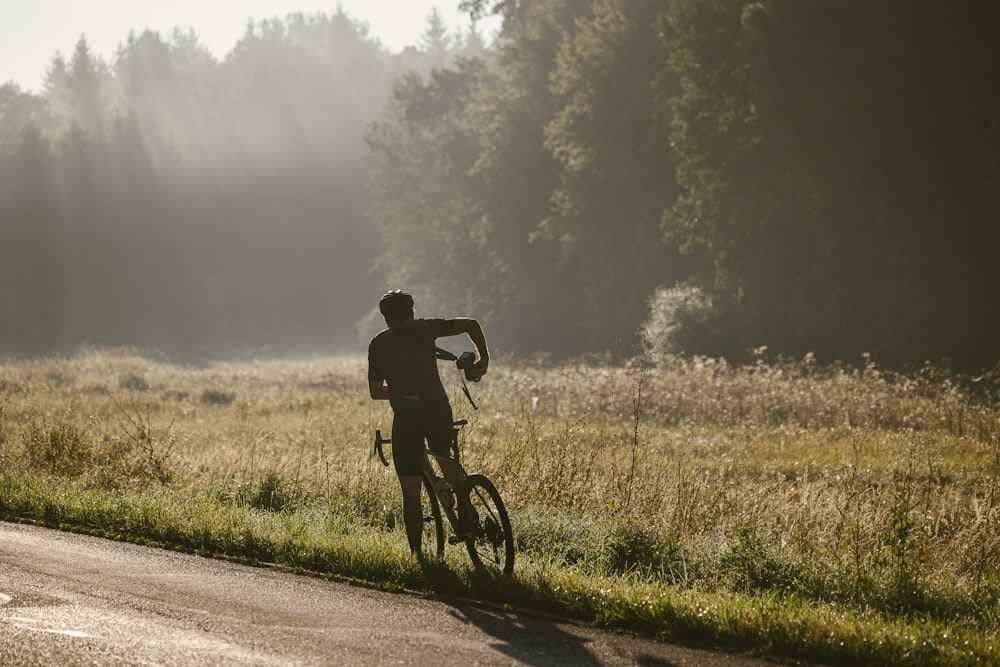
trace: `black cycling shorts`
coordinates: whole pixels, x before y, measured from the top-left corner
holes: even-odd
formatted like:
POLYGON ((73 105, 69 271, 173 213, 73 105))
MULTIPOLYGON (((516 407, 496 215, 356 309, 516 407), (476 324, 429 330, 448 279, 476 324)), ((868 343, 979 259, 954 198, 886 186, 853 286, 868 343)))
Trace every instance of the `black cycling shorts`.
POLYGON ((454 434, 453 413, 449 402, 446 398, 426 405, 396 410, 394 414, 392 429, 392 454, 395 470, 399 476, 421 476, 425 441, 433 452, 444 455, 449 455, 454 434))

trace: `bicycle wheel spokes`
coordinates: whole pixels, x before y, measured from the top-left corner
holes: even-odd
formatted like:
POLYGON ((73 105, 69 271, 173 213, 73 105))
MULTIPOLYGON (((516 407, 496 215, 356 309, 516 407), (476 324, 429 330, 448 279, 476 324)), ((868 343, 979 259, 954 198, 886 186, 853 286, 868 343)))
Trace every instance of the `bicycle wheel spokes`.
POLYGON ((466 542, 471 558, 476 565, 493 567, 502 571, 504 575, 512 575, 514 562, 514 545, 511 527, 508 515, 500 495, 491 481, 483 475, 473 474, 466 479, 464 487, 472 517, 468 525, 472 526, 472 534, 466 542))
POLYGON ((425 555, 437 558, 442 558, 444 549, 444 530, 440 505, 435 492, 432 479, 424 473, 421 488, 421 503, 423 522, 423 531, 421 545, 422 550, 425 555))

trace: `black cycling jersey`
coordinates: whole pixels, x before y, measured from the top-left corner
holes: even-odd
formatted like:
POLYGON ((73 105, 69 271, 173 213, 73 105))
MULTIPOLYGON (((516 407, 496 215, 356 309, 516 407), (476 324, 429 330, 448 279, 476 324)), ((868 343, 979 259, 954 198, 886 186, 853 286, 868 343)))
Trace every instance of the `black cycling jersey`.
POLYGON ((370 341, 368 353, 368 382, 387 382, 390 404, 394 411, 429 404, 448 397, 440 379, 434 347, 434 342, 438 337, 456 335, 454 321, 445 319, 413 319, 393 323, 392 327, 381 332, 370 341))

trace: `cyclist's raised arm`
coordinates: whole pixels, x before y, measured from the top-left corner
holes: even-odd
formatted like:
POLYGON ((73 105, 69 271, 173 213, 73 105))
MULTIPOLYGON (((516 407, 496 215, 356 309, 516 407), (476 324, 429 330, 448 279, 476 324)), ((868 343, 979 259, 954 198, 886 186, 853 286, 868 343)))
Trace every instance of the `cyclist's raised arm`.
POLYGON ((486 373, 489 363, 490 357, 487 343, 485 335, 481 325, 477 320, 470 318, 453 318, 456 334, 466 333, 478 351, 479 357, 474 367, 480 376, 486 373))

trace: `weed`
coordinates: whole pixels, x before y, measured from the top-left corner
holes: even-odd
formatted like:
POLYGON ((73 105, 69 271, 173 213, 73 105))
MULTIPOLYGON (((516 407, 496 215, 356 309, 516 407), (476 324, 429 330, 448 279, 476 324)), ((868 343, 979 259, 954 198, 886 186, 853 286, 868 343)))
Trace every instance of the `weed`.
POLYGON ((638 573, 647 576, 658 576, 671 581, 678 581, 684 579, 685 561, 682 545, 673 540, 665 539, 656 533, 648 523, 634 519, 629 519, 616 523, 605 539, 603 550, 607 571, 612 574, 638 573))
POLYGON ((721 556, 719 564, 721 571, 735 590, 748 593, 775 590, 794 590, 793 582, 788 572, 788 565, 779 560, 763 541, 756 528, 752 526, 740 526, 734 540, 729 543, 726 550, 721 556))
POLYGON ((890 595, 901 609, 908 610, 918 606, 921 587, 921 575, 926 556, 926 539, 917 502, 912 454, 912 450, 906 467, 893 472, 891 501, 889 507, 890 525, 886 535, 886 541, 890 555, 890 595))
POLYGON ((70 413, 57 414, 59 415, 37 414, 31 415, 22 428, 22 439, 27 456, 28 466, 32 469, 55 475, 79 475, 88 468, 93 457, 93 446, 88 430, 74 422, 70 413))
POLYGON ((235 393, 214 389, 206 389, 201 394, 200 399, 201 403, 208 405, 227 406, 232 404, 235 400, 235 393))
POLYGON ((119 388, 131 391, 145 392, 149 390, 150 386, 144 377, 140 375, 132 373, 121 377, 119 381, 119 388))

